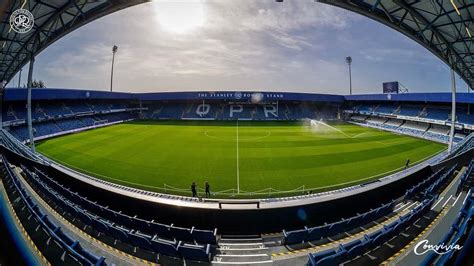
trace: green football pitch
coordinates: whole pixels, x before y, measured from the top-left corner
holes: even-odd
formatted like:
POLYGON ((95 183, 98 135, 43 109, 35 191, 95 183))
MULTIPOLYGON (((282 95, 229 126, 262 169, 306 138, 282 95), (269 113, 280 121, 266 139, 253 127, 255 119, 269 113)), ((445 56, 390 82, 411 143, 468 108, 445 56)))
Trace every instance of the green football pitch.
POLYGON ((303 122, 197 121, 139 121, 110 126, 46 140, 38 144, 37 149, 46 156, 69 167, 105 180, 133 187, 172 194, 189 195, 191 182, 196 182, 201 195, 205 181, 209 181, 214 197, 256 197, 280 196, 330 190, 366 182, 402 169, 408 158, 413 164, 422 161, 444 149, 444 145, 411 137, 399 135, 346 123, 318 123, 310 125, 303 122))

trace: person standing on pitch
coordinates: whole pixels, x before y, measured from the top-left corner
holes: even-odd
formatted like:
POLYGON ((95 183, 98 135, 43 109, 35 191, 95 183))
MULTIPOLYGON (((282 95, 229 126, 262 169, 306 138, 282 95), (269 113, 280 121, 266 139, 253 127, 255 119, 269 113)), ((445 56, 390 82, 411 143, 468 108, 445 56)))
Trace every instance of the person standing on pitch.
POLYGON ((210 198, 211 196, 210 190, 210 186, 207 180, 205 183, 205 191, 206 197, 210 198))
POLYGON ((192 197, 197 197, 197 191, 195 182, 193 182, 191 186, 192 197))
POLYGON ((407 159, 405 166, 405 170, 406 169, 408 168, 410 163, 410 159, 407 159))

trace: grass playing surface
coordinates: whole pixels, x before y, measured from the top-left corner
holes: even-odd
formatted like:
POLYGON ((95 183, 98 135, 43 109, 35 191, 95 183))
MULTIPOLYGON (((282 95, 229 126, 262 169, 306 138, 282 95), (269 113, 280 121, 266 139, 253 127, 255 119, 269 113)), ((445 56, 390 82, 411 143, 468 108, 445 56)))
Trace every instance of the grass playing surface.
MULTIPOLYGON (((106 180, 130 186, 156 191, 180 194, 189 194, 190 184, 194 181, 201 190, 205 181, 209 181, 212 192, 237 189, 238 184, 242 192, 263 190, 261 195, 246 195, 246 197, 265 197, 269 187, 276 191, 286 191, 304 188, 313 191, 329 190, 365 182, 400 169, 408 158, 414 163, 427 158, 444 149, 444 145, 428 141, 344 123, 323 124, 311 127, 300 122, 252 122, 234 121, 141 121, 121 124, 64 136, 44 141, 36 147, 39 151, 54 160, 75 169, 106 180)), ((227 197, 231 195, 222 194, 218 197, 227 197)), ((295 194, 302 194, 299 189, 295 194)), ((293 193, 281 193, 287 195, 293 193)))

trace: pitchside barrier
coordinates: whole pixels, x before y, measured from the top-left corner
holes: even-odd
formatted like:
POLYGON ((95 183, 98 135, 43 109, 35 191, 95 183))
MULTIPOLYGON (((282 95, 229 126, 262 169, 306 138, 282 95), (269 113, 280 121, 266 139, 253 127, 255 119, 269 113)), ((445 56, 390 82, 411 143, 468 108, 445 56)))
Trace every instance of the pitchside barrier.
MULTIPOLYGON (((311 190, 316 191, 317 188, 313 189, 305 189, 304 185, 291 190, 280 190, 273 188, 267 188, 255 191, 238 190, 234 188, 218 191, 211 191, 211 195, 215 197, 223 196, 226 198, 252 197, 257 196, 264 196, 268 197, 286 195, 303 195, 311 190)), ((173 193, 187 195, 191 195, 190 188, 179 188, 164 184, 163 187, 155 187, 165 193, 173 193)), ((199 187, 197 189, 198 194, 205 194, 205 190, 199 187)))

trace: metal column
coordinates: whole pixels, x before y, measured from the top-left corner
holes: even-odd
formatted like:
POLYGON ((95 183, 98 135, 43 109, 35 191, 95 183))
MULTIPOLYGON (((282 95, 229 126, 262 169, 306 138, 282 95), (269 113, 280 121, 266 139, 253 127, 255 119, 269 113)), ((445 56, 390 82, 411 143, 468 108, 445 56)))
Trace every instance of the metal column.
POLYGON ((448 151, 451 152, 453 147, 453 143, 455 130, 456 114, 456 90, 455 73, 452 65, 451 70, 451 75, 452 95, 452 102, 451 121, 451 125, 449 138, 448 151))
POLYGON ((32 54, 30 61, 29 66, 28 78, 27 99, 27 119, 28 127, 29 139, 30 147, 32 151, 36 151, 35 150, 34 140, 32 123, 31 102, 32 86, 33 74, 35 58, 32 54))

